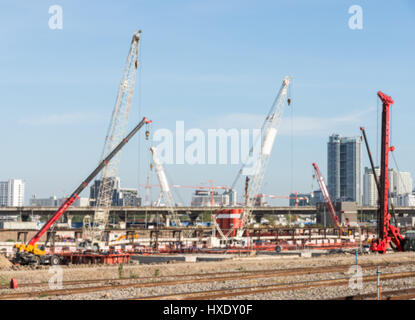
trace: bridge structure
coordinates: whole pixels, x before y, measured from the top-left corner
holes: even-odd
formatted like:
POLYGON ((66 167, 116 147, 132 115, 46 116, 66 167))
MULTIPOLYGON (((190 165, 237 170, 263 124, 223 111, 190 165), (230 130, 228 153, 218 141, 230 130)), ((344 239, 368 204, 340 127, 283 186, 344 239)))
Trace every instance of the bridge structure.
MULTIPOLYGON (((40 207, 26 206, 24 207, 0 207, 0 220, 16 217, 22 221, 27 221, 34 216, 39 216, 46 219, 54 214, 58 208, 56 207, 40 207)), ((253 215, 258 222, 263 216, 291 215, 297 215, 301 216, 308 215, 316 215, 318 211, 315 206, 300 206, 296 207, 280 206, 262 206, 253 208, 253 215)), ((164 207, 149 207, 144 206, 140 207, 110 207, 110 216, 117 216, 123 221, 129 221, 129 217, 160 215, 164 215, 168 213, 168 208, 164 207)), ((220 207, 183 207, 174 207, 178 214, 182 216, 186 216, 193 222, 198 216, 206 213, 211 214, 220 207)), ((83 216, 88 215, 92 216, 96 207, 72 207, 67 210, 67 216, 83 216)), ((364 220, 375 219, 376 215, 377 207, 359 206, 357 209, 358 214, 366 218, 364 220)), ((415 215, 415 207, 395 207, 395 211, 398 216, 410 216, 415 215)))

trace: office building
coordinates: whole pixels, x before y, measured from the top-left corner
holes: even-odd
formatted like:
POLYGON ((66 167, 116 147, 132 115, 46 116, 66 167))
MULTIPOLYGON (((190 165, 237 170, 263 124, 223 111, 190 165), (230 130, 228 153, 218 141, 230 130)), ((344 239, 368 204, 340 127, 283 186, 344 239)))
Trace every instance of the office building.
POLYGON ((20 179, 11 179, 7 181, 0 182, 0 206, 19 207, 24 206, 24 200, 25 182, 20 179))
MULTIPOLYGON (((373 174, 373 170, 371 168, 365 167, 364 171, 363 182, 363 205, 368 206, 377 206, 378 196, 378 192, 375 179, 373 174)), ((379 179, 380 172, 379 168, 375 168, 376 174, 379 179)))
POLYGON ((327 180, 328 182, 328 190, 333 202, 338 201, 351 201, 359 204, 362 202, 361 195, 361 165, 362 161, 361 142, 361 137, 342 137, 338 134, 334 134, 328 138, 330 139, 327 146, 328 168, 327 180))
POLYGON ((390 187, 389 191, 392 198, 399 197, 397 196, 402 195, 411 194, 413 189, 412 180, 410 172, 397 171, 393 169, 390 169, 389 173, 390 187))
MULTIPOLYGON (((390 186, 389 191, 390 202, 397 206, 410 206, 412 193, 411 191, 413 186, 412 181, 411 174, 408 172, 401 172, 394 170, 396 169, 391 168, 388 175, 389 179, 390 186)), ((364 172, 363 183, 363 205, 370 206, 377 206, 378 197, 378 193, 375 180, 373 174, 372 169, 366 167, 364 172)), ((379 180, 380 170, 378 167, 375 170, 379 180)))

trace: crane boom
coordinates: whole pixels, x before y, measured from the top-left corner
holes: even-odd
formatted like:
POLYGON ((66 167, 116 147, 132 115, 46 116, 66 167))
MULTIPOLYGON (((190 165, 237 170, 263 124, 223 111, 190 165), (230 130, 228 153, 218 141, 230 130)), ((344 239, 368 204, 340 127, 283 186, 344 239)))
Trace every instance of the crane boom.
MULTIPOLYGON (((123 74, 119 85, 118 92, 110 123, 106 137, 103 150, 102 158, 112 150, 121 140, 125 133, 135 85, 136 74, 138 66, 138 52, 141 29, 133 35, 123 74)), ((112 202, 112 197, 119 165, 120 153, 113 160, 102 172, 96 199, 96 209, 94 213, 93 223, 85 219, 84 227, 84 231, 87 238, 91 238, 97 240, 101 240, 102 232, 105 228, 107 224, 109 212, 109 208, 112 202)))
POLYGON ((331 217, 333 222, 336 227, 340 227, 340 224, 338 220, 338 216, 337 216, 332 202, 326 185, 323 177, 316 163, 312 164, 316 173, 316 177, 321 190, 323 195, 325 204, 328 211, 331 217))
MULTIPOLYGON (((277 96, 262 126, 261 131, 263 138, 262 138, 260 151, 254 156, 256 157, 253 168, 246 175, 252 176, 250 179, 251 183, 249 186, 249 195, 247 203, 241 215, 241 221, 239 229, 237 231, 237 237, 240 238, 243 234, 248 222, 250 221, 252 214, 253 207, 255 203, 255 195, 259 194, 263 181, 270 155, 272 151, 279 128, 283 112, 286 102, 290 103, 290 99, 287 100, 288 88, 292 78, 287 76, 283 80, 277 96)), ((244 168, 239 173, 243 174, 244 168)))
POLYGON ((136 133, 146 123, 150 123, 152 120, 148 120, 144 117, 138 125, 109 153, 91 173, 75 190, 72 194, 61 206, 56 212, 43 226, 29 242, 27 247, 31 246, 32 249, 34 246, 44 234, 47 231, 52 227, 55 222, 59 220, 63 213, 79 198, 79 194, 81 193, 103 168, 108 166, 111 160, 136 133))
POLYGON ((180 226, 180 221, 178 217, 174 208, 175 204, 170 189, 165 172, 160 159, 158 155, 156 147, 150 147, 152 154, 156 172, 158 180, 160 185, 161 191, 161 195, 165 202, 171 219, 175 222, 176 226, 180 226))
POLYGON ((375 167, 370 149, 366 134, 365 128, 363 127, 360 128, 360 129, 363 135, 363 136, 368 154, 371 166, 372 171, 374 176, 375 183, 376 185, 379 197, 380 197, 380 190, 379 181, 378 177, 376 173, 375 167))

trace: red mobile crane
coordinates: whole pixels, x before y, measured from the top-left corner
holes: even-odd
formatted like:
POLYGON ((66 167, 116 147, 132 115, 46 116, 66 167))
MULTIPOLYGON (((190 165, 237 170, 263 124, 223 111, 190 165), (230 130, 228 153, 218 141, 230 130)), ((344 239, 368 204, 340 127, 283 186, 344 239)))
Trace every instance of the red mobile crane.
POLYGON ((49 264, 53 265, 60 264, 60 257, 57 255, 44 253, 47 242, 39 249, 37 243, 40 239, 59 219, 74 202, 78 199, 80 194, 103 168, 108 165, 110 161, 137 132, 144 125, 153 122, 144 117, 141 121, 106 157, 96 168, 75 190, 72 194, 61 206, 56 212, 43 226, 33 238, 29 242, 27 245, 23 244, 15 244, 15 248, 17 249, 16 255, 14 261, 20 264, 49 264))
POLYGON ((332 219, 335 226, 340 228, 341 226, 338 220, 338 217, 336 213, 329 194, 328 190, 324 181, 324 179, 316 163, 312 164, 315 170, 317 179, 318 182, 323 195, 325 204, 328 211, 332 219))
POLYGON ((378 224, 377 226, 378 230, 378 238, 373 240, 370 249, 375 252, 384 253, 392 242, 396 250, 403 251, 404 238, 400 233, 399 229, 391 224, 391 215, 388 209, 388 193, 390 185, 388 175, 389 167, 389 152, 394 151, 394 147, 389 145, 389 127, 390 105, 394 103, 393 99, 379 90, 377 94, 382 102, 382 113, 381 162, 379 188, 379 201, 378 224))

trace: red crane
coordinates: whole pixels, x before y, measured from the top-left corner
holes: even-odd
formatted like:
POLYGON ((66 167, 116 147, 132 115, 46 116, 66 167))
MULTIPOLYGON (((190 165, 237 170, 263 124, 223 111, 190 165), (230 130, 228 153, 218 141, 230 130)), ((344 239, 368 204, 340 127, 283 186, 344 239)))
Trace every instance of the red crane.
POLYGON ((15 261, 21 264, 59 264, 59 257, 55 255, 47 255, 42 247, 42 249, 37 248, 37 243, 44 234, 52 227, 74 202, 78 199, 80 194, 96 176, 103 168, 109 165, 110 161, 123 147, 141 128, 143 125, 151 123, 151 121, 144 117, 140 123, 106 156, 92 172, 75 190, 72 194, 43 226, 29 242, 27 245, 21 244, 15 244, 15 246, 18 251, 16 254, 15 261))
POLYGON ((338 217, 336 213, 329 194, 328 190, 324 181, 324 179, 316 163, 312 164, 315 170, 317 179, 318 182, 323 195, 325 204, 328 211, 332 219, 335 226, 337 227, 341 227, 339 221, 338 222, 338 217))
POLYGON ((390 114, 390 105, 394 103, 393 99, 379 90, 377 94, 382 102, 382 113, 381 162, 379 188, 380 186, 379 195, 378 229, 378 238, 373 240, 371 247, 371 251, 382 253, 384 254, 392 241, 397 251, 403 251, 403 244, 404 238, 400 233, 399 229, 391 224, 391 215, 388 209, 388 195, 390 184, 388 175, 389 167, 389 152, 394 150, 394 146, 389 146, 390 114))

